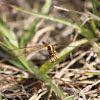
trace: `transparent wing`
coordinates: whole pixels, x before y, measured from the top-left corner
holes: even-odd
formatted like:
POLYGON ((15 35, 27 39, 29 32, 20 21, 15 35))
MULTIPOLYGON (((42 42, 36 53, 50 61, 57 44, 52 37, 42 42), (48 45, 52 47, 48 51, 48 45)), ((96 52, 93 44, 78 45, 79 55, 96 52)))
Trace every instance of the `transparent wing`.
POLYGON ((42 47, 44 45, 38 45, 34 46, 31 46, 22 48, 10 49, 7 51, 19 50, 24 50, 30 48, 34 50, 35 50, 42 47))
MULTIPOLYGON (((60 42, 53 45, 54 46, 66 46, 70 43, 72 42, 76 42, 71 40, 70 41, 60 42)), ((69 47, 77 47, 75 46, 67 46, 69 47)), ((77 46, 80 47, 84 47, 82 46, 77 46)), ((78 41, 78 40, 77 39, 77 41, 78 41)))
POLYGON ((71 41, 60 42, 53 45, 54 46, 66 46, 70 43, 75 41, 69 40, 71 41))
MULTIPOLYGON (((29 52, 21 55, 15 56, 1 60, 0 59, 0 63, 3 62, 8 61, 10 59, 15 59, 19 57, 27 55, 33 52, 38 51, 44 48, 45 46, 43 44, 42 46, 29 52)), ((22 49, 23 49, 23 48, 22 47, 22 49)), ((24 47, 24 49, 25 49, 25 48, 24 47)), ((16 50, 16 49, 15 48, 15 50, 16 50)))

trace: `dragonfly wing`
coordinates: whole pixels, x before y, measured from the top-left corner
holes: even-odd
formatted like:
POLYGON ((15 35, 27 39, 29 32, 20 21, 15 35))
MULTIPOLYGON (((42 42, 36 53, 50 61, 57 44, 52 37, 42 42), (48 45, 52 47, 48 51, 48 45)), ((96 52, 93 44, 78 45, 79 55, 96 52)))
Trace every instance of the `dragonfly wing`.
POLYGON ((15 59, 19 57, 27 55, 33 52, 38 51, 45 47, 43 44, 41 47, 33 50, 27 53, 20 55, 8 58, 1 60, 0 59, 0 63, 3 62, 4 62, 11 59, 15 59))
POLYGON ((22 48, 10 49, 7 51, 19 50, 24 50, 30 48, 34 50, 35 48, 35 50, 42 47, 44 45, 38 45, 36 46, 31 46, 22 48))
POLYGON ((71 41, 60 42, 53 45, 54 46, 66 46, 70 43, 75 41, 69 40, 71 41))
MULTIPOLYGON (((71 41, 68 41, 60 43, 55 44, 52 46, 66 46, 69 44, 69 43, 78 41, 79 40, 74 41, 70 40, 71 41)), ((84 47, 82 46, 68 46, 69 47, 84 47)))

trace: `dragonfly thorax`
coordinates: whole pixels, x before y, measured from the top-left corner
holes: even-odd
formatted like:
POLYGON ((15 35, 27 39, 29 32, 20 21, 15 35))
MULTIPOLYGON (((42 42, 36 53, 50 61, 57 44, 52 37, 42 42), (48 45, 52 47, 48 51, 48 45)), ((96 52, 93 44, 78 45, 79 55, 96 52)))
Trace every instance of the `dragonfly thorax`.
POLYGON ((48 50, 50 56, 52 56, 56 54, 56 51, 53 45, 45 43, 46 42, 41 42, 45 45, 43 46, 46 46, 48 50))

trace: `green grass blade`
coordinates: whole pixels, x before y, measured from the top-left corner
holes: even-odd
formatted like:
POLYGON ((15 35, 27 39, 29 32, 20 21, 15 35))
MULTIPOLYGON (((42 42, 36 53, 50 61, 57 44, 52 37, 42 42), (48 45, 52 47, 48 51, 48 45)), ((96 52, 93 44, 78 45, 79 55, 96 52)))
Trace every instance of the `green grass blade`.
POLYGON ((52 2, 52 0, 46 0, 45 4, 44 5, 41 10, 42 15, 43 14, 47 14, 49 12, 52 2))
POLYGON ((10 30, 2 19, 1 17, 0 20, 0 31, 3 35, 2 36, 3 38, 7 38, 11 43, 17 47, 18 47, 18 44, 15 34, 11 31, 10 30))
MULTIPOLYGON (((24 68, 20 62, 18 62, 17 57, 15 60, 11 59, 8 60, 9 62, 18 67, 22 69, 24 69, 24 68)), ((13 50, 12 52, 8 50, 10 49, 9 46, 8 46, 5 44, 1 42, 0 41, 0 46, 7 52, 12 55, 14 55, 14 54, 13 50)), ((9 56, 8 54, 1 51, 0 52, 0 56, 5 59, 8 58, 10 58, 10 54, 9 56)))
POLYGON ((93 1, 100 6, 100 1, 96 0, 93 1))
POLYGON ((0 100, 4 100, 2 98, 2 94, 0 92, 0 100))
MULTIPOLYGON (((18 68, 23 69, 25 69, 21 63, 20 62, 19 63, 17 59, 13 60, 15 59, 9 59, 8 61, 12 64, 18 68)), ((4 59, 11 57, 10 56, 6 54, 5 53, 5 52, 0 51, 0 57, 2 57, 4 59)))
POLYGON ((23 9, 16 6, 10 5, 11 7, 15 8, 20 11, 33 15, 37 16, 38 17, 50 20, 64 24, 72 27, 78 30, 79 30, 79 32, 89 40, 94 39, 94 37, 93 33, 89 31, 89 30, 85 28, 81 28, 76 25, 72 23, 68 22, 67 21, 56 18, 48 16, 41 14, 29 11, 23 9))
MULTIPOLYGON (((45 82, 48 86, 50 86, 51 89, 56 93, 57 93, 58 96, 63 99, 64 97, 65 99, 65 95, 64 95, 62 90, 57 87, 59 86, 55 86, 57 85, 53 82, 55 81, 51 81, 53 80, 49 78, 49 76, 37 68, 36 67, 32 67, 33 71, 37 77, 38 78, 45 82)), ((29 65, 32 66, 33 66, 32 62, 30 62, 29 65)))
POLYGON ((33 24, 28 31, 22 34, 21 39, 19 45, 20 48, 22 48, 26 46, 28 42, 32 37, 35 33, 35 29, 36 25, 40 22, 40 19, 37 19, 33 24))
POLYGON ((91 19, 91 24, 94 34, 95 38, 97 35, 96 29, 97 31, 96 25, 93 19, 91 19))
POLYGON ((97 16, 98 16, 97 10, 94 3, 94 0, 91 0, 92 5, 93 9, 93 13, 97 16))
POLYGON ((34 15, 40 18, 42 18, 50 20, 64 24, 72 27, 76 29, 80 29, 80 27, 78 27, 78 26, 64 20, 63 20, 56 18, 48 16, 41 14, 30 11, 28 11, 13 5, 9 5, 9 6, 18 10, 24 12, 28 14, 34 15))
MULTIPOLYGON (((22 67, 19 67, 23 69, 28 69, 28 70, 33 71, 28 67, 28 65, 25 63, 25 58, 21 56, 21 57, 16 58, 16 60, 15 60, 15 65, 16 65, 16 62, 18 63, 18 61, 21 62, 19 63, 20 64, 20 63, 23 64, 21 65, 22 67), (17 61, 17 60, 19 60, 17 61), (22 65, 23 65, 23 66, 22 65)), ((7 50, 9 50, 9 46, 5 45, 4 43, 0 42, 0 46, 6 51, 10 54, 14 56, 18 55, 18 54, 21 54, 21 52, 18 51, 12 51, 12 52, 7 50)), ((3 55, 1 51, 1 55, 0 56, 2 56, 3 58, 9 58, 10 56, 4 53, 3 55)), ((9 59, 10 62, 13 62, 9 59)), ((12 64, 14 64, 14 62, 12 64)))
MULTIPOLYGON (((98 14, 97 10, 95 6, 95 1, 93 0, 91 0, 92 5, 93 9, 93 13, 97 16, 98 16, 98 14)), ((100 29, 100 23, 97 19, 97 24, 99 27, 100 29)))
POLYGON ((9 50, 9 47, 7 45, 0 41, 0 46, 5 50, 9 50))
POLYGON ((85 75, 100 75, 100 72, 85 72, 85 75))
POLYGON ((80 30, 80 34, 87 38, 89 41, 94 40, 95 36, 96 35, 92 34, 94 33, 89 30, 85 28, 81 28, 80 30))

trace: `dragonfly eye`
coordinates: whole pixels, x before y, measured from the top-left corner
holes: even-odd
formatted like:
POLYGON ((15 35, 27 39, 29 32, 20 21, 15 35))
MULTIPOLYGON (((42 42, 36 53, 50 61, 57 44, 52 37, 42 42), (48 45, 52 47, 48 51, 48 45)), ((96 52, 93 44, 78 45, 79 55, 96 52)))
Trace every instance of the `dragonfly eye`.
POLYGON ((42 43, 44 44, 46 42, 43 41, 42 43))

